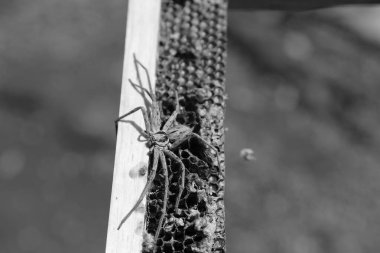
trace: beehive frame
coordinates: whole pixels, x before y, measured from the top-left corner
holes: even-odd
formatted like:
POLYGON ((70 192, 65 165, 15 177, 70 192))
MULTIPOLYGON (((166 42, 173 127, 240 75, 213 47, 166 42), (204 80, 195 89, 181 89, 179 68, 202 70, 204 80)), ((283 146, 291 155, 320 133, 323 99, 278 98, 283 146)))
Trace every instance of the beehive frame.
MULTIPOLYGON (((147 21, 135 13, 128 20, 128 24, 121 105, 129 101, 131 90, 125 83, 127 77, 134 79, 130 67, 131 54, 135 53, 141 62, 149 62, 148 71, 156 77, 156 94, 163 107, 164 120, 174 109, 174 93, 179 92, 181 113, 177 118, 178 123, 193 127, 194 131, 218 149, 220 167, 214 158, 216 154, 211 154, 209 149, 201 143, 191 139, 173 151, 182 159, 186 169, 186 185, 180 205, 181 214, 174 214, 173 209, 178 178, 176 164, 166 158, 170 176, 171 194, 169 198, 168 211, 159 239, 155 242, 150 239, 157 229, 157 218, 160 214, 162 205, 163 183, 162 171, 158 168, 157 175, 152 188, 147 197, 146 211, 142 220, 141 210, 124 225, 128 228, 117 231, 116 227, 140 192, 145 181, 140 178, 131 178, 132 171, 148 165, 149 158, 143 149, 135 154, 135 149, 129 147, 128 130, 119 129, 110 215, 106 253, 129 252, 133 253, 152 252, 152 244, 157 245, 157 252, 225 252, 224 203, 224 129, 223 125, 225 102, 225 77, 227 10, 227 0, 162 0, 159 25, 159 38, 157 42, 156 72, 151 62, 154 52, 146 53, 155 50, 153 44, 145 48, 138 43, 145 43, 147 36, 141 33, 155 33, 148 27, 141 29, 147 21), (129 193, 122 193, 125 188, 130 188, 129 193), (133 164, 126 156, 135 159, 133 164), (137 41, 132 37, 133 31, 137 41)), ((130 110, 130 106, 121 106, 120 115, 130 110)), ((142 118, 137 117, 130 119, 142 125, 142 118)), ((128 8, 138 8, 138 2, 133 0, 134 4, 128 8)), ((152 4, 158 4, 150 0, 152 4)), ((145 12, 140 14, 147 16, 145 12)))

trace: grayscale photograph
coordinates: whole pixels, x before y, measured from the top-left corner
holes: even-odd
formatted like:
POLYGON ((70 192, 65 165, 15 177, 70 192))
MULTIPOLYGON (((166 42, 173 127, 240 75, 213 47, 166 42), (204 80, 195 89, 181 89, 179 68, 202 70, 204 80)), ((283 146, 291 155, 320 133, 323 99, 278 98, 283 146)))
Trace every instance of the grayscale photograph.
POLYGON ((94 0, 4 0, 0 7, 0 253, 365 253, 380 252, 380 83, 380 0, 112 0, 108 1, 94 0))

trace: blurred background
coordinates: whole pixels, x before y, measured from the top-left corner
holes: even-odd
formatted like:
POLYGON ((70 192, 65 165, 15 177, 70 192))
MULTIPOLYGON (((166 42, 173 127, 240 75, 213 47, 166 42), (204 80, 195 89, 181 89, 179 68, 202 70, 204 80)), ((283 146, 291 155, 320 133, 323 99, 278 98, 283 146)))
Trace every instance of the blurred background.
MULTIPOLYGON (((245 253, 355 253, 380 251, 380 219, 380 101, 380 7, 346 7, 296 13, 260 11, 243 12, 231 11, 229 18, 229 34, 227 88, 228 93, 226 127, 227 185, 226 191, 228 252, 245 253), (257 161, 247 162, 238 155, 243 148, 253 148, 257 161)), ((15 0, 0 2, 0 252, 9 253, 36 252, 40 253, 103 252, 105 248, 115 143, 115 135, 113 121, 118 114, 125 28, 126 0, 66 0, 15 0)))

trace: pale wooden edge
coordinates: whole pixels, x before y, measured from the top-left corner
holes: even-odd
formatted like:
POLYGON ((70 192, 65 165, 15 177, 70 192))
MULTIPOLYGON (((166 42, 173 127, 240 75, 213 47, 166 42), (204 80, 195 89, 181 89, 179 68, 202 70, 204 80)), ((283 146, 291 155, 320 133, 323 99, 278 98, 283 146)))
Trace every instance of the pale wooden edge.
MULTIPOLYGON (((146 182, 146 176, 138 176, 138 170, 143 166, 148 164, 149 158, 147 154, 148 150, 144 143, 138 141, 139 133, 131 124, 125 123, 120 123, 119 125, 116 148, 114 171, 109 218, 106 246, 106 253, 141 253, 143 240, 145 208, 140 208, 139 211, 134 212, 124 224, 120 230, 117 230, 121 220, 136 202, 146 182)), ((121 96, 119 116, 138 106, 144 106, 143 98, 130 85, 128 79, 137 82, 136 71, 133 61, 133 53, 148 68, 153 86, 155 82, 155 71, 158 52, 159 29, 161 5, 161 0, 129 0, 128 7, 126 37, 121 96)), ((139 111, 128 117, 128 120, 132 121, 145 130, 143 118, 141 112, 139 111)), ((148 82, 143 77, 143 83, 144 87, 148 88, 148 82)), ((140 71, 140 74, 145 77, 144 72, 140 71)))

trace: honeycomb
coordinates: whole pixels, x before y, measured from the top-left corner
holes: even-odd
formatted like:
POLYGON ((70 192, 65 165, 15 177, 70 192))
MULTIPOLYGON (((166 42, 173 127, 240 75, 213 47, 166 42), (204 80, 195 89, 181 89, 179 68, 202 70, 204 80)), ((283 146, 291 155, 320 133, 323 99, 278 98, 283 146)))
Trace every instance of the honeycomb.
POLYGON ((162 229, 157 227, 162 213, 164 186, 164 179, 162 168, 158 168, 157 175, 148 196, 146 226, 146 233, 144 241, 144 252, 153 252, 152 244, 157 246, 156 252, 160 253, 225 252, 224 201, 224 130, 223 126, 225 102, 225 68, 226 52, 227 0, 163 0, 162 9, 156 91, 158 100, 162 102, 164 122, 175 109, 175 91, 179 93, 181 113, 177 118, 178 123, 192 127, 194 132, 198 134, 218 150, 221 167, 218 166, 215 152, 202 142, 193 138, 185 142, 173 151, 182 161, 186 168, 185 188, 179 206, 180 214, 174 213, 174 207, 179 190, 180 168, 179 164, 167 158, 169 177, 169 198, 166 217, 162 229), (156 230, 161 229, 158 241, 153 241, 156 230))

